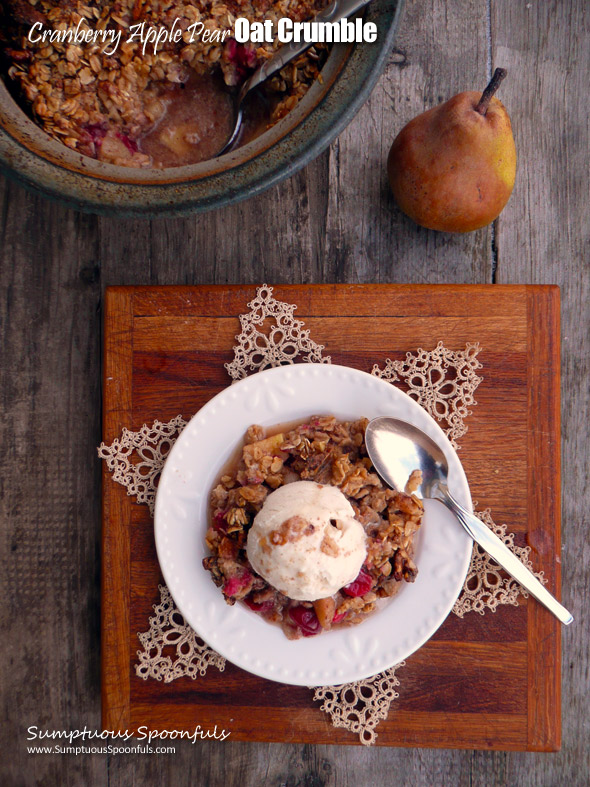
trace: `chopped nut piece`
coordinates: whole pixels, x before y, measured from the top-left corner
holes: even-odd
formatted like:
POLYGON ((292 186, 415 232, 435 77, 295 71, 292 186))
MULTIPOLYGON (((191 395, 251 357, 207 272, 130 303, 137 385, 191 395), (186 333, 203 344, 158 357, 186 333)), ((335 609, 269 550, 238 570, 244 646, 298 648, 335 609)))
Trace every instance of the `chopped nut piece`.
POLYGON ((418 489, 422 482, 423 478, 422 471, 418 470, 414 470, 410 475, 407 484, 406 482, 405 492, 410 495, 418 489))
POLYGON ((314 532, 315 526, 301 516, 293 516, 283 522, 279 528, 270 532, 269 537, 271 542, 275 545, 281 545, 298 541, 301 538, 314 532))
POLYGON ((320 548, 323 553, 328 555, 332 557, 337 557, 340 552, 339 548, 335 541, 326 533, 323 538, 321 543, 320 548))

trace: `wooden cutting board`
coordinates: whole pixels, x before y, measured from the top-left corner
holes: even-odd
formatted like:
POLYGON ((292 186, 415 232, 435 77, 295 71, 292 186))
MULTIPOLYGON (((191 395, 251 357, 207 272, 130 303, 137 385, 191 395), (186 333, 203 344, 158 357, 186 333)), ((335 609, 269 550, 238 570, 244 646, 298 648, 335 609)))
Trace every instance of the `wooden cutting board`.
MULTIPOLYGON (((519 544, 529 544, 535 569, 544 571, 550 591, 560 597, 560 517, 559 289, 551 286, 300 285, 275 287, 274 297, 297 305, 296 315, 335 362, 370 371, 374 363, 404 358, 407 351, 433 348, 439 340, 451 349, 463 349, 468 341, 481 343, 482 378, 460 453, 478 509, 490 508, 496 522, 507 524, 519 544)), ((223 673, 212 667, 199 679, 180 678, 169 684, 135 677, 138 632, 147 630, 161 579, 153 540, 153 524, 146 506, 137 505, 103 466, 102 667, 103 728, 195 729, 195 725, 231 731, 232 740, 356 744, 358 736, 333 726, 308 689, 265 681, 228 664, 223 673)), ((387 719, 378 725, 377 745, 552 751, 560 747, 560 626, 546 610, 531 599, 481 616, 473 612, 460 619, 452 613, 438 631, 397 673, 402 685, 387 719)), ((233 359, 234 338, 240 329, 238 318, 255 294, 255 287, 124 287, 107 289, 104 344, 104 441, 110 443, 126 427, 134 430, 157 419, 166 421, 181 413, 187 419, 230 382, 223 365, 233 359)))

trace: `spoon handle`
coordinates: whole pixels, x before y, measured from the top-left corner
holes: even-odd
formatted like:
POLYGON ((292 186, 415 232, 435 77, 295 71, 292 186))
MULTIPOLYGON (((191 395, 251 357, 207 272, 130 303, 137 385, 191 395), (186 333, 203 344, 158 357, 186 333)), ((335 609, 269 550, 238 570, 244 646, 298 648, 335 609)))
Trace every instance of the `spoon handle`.
POLYGON ((574 620, 570 612, 553 597, 539 581, 490 529, 476 517, 459 504, 443 484, 438 484, 439 495, 436 497, 448 507, 456 516, 469 534, 491 557, 564 624, 568 625, 574 620))

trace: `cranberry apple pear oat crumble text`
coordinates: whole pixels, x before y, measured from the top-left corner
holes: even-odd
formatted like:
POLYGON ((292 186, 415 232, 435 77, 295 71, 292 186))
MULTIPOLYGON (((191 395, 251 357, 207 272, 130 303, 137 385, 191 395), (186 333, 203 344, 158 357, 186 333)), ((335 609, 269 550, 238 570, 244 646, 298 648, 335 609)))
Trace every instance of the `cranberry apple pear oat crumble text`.
MULTIPOLYGON (((240 44, 231 36, 236 17, 275 23, 283 16, 299 22, 313 18, 325 4, 324 0, 141 0, 123 0, 90 2, 47 0, 5 0, 0 6, 0 45, 9 79, 37 123, 52 137, 80 153, 113 164, 134 167, 166 167, 197 163, 215 155, 222 148, 233 126, 231 88, 237 89, 254 69, 272 56, 279 43, 240 44), (172 31, 155 50, 133 32, 137 29, 172 31), (78 39, 72 40, 73 32, 79 31, 78 39)), ((318 75, 327 49, 317 44, 265 83, 263 100, 253 107, 243 142, 248 141, 287 114, 305 94, 318 75)))
POLYGON ((361 623, 376 607, 378 600, 394 595, 402 581, 413 582, 418 572, 412 558, 414 537, 420 526, 424 505, 413 493, 420 481, 420 473, 413 473, 404 493, 389 489, 374 471, 366 450, 364 437, 368 419, 342 423, 332 416, 316 416, 296 427, 268 434, 259 426, 250 426, 239 459, 224 473, 211 493, 211 521, 205 539, 212 554, 202 562, 230 605, 242 601, 269 622, 279 624, 289 639, 315 635, 333 627, 361 623))

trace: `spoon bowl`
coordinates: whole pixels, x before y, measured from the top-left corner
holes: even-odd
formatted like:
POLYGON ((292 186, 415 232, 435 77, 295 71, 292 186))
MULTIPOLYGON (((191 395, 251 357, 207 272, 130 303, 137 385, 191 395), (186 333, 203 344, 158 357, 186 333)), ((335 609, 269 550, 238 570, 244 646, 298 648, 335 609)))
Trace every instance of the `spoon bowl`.
POLYGON ((402 490, 413 471, 419 470, 422 474, 422 479, 415 491, 420 497, 438 500, 450 510, 473 539, 482 547, 513 577, 529 592, 542 603, 563 623, 567 625, 573 621, 573 617, 543 586, 539 581, 483 522, 464 508, 453 496, 448 488, 448 464, 444 453, 434 441, 418 428, 406 422, 390 417, 377 417, 367 425, 365 440, 369 456, 377 472, 391 487, 402 490))
POLYGON ((393 488, 403 490, 408 479, 413 471, 418 470, 422 472, 422 480, 416 490, 420 497, 429 498, 434 496, 433 492, 439 482, 446 483, 448 476, 448 463, 443 451, 434 440, 420 430, 406 422, 389 417, 380 417, 371 421, 367 428, 365 439, 369 455, 382 478, 393 488))

